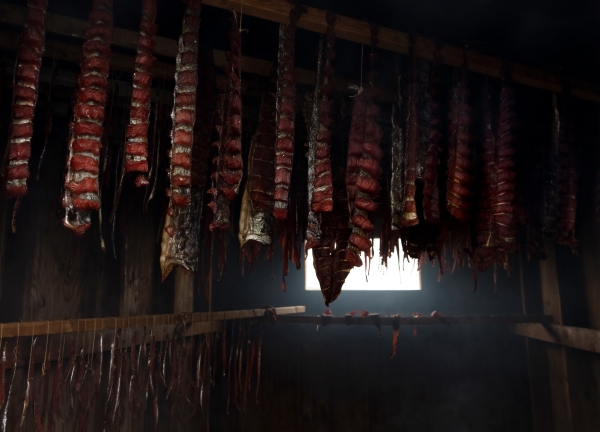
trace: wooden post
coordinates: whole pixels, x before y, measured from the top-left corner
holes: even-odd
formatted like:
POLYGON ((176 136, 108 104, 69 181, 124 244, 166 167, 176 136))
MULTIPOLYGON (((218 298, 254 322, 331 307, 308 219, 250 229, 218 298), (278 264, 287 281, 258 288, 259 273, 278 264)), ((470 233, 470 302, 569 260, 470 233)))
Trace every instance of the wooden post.
POLYGON ((174 300, 174 314, 193 312, 194 286, 194 273, 186 271, 183 267, 179 266, 175 269, 174 300))
MULTIPOLYGON (((552 426, 552 418, 546 413, 550 412, 552 406, 548 380, 548 362, 544 346, 541 342, 532 340, 525 338, 526 353, 527 357, 529 376, 529 382, 532 412, 532 419, 535 432, 542 432, 551 430, 552 426)), ((520 285, 521 287, 522 312, 525 316, 527 313, 527 303, 525 293, 525 286, 523 272, 523 257, 521 252, 519 258, 520 285)))
MULTIPOLYGON (((580 251, 585 287, 589 324, 592 329, 600 330, 600 254, 599 246, 600 236, 597 223, 592 219, 588 219, 583 225, 583 230, 581 230, 580 251)), ((592 365, 592 370, 591 387, 595 389, 595 407, 594 412, 598 418, 600 411, 600 356, 595 356, 591 359, 592 365)), ((600 425, 597 425, 597 430, 600 429, 600 425)), ((597 417, 595 422, 600 422, 597 417)))
MULTIPOLYGON (((125 208, 121 217, 125 217, 126 230, 123 234, 123 245, 119 259, 121 263, 121 279, 122 280, 119 316, 133 316, 150 314, 154 277, 154 270, 157 265, 154 252, 157 246, 152 233, 156 232, 156 218, 150 217, 153 212, 144 212, 144 205, 145 189, 138 189, 129 184, 125 189, 122 204, 125 208)), ((156 204, 150 209, 155 211, 156 204)))
MULTIPOLYGON (((552 406, 553 424, 555 432, 574 432, 569 395, 569 386, 565 348, 554 344, 547 344, 546 349, 548 359, 550 382, 550 389, 552 397, 552 406)), ((546 241, 545 249, 548 256, 546 260, 540 261, 540 273, 543 308, 544 314, 554 315, 554 324, 563 325, 559 287, 556 266, 555 244, 551 241, 546 241)))

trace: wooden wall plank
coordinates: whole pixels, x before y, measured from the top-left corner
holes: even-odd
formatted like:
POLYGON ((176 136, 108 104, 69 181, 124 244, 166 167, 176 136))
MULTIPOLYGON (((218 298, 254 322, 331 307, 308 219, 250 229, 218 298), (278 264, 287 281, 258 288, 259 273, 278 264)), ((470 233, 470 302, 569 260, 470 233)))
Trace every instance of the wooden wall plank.
MULTIPOLYGON (((50 321, 14 322, 1 324, 1 331, 4 338, 14 338, 19 335, 23 337, 35 335, 50 335, 89 332, 95 331, 99 329, 130 328, 171 325, 180 321, 182 313, 177 314, 147 315, 128 317, 115 317, 76 319, 50 321)), ((186 313, 185 320, 193 325, 206 322, 229 320, 236 320, 248 318, 263 318, 266 308, 252 309, 212 312, 204 312, 186 313)), ((278 307, 274 308, 277 315, 304 313, 306 309, 305 306, 290 306, 288 307, 278 307)))
MULTIPOLYGON (((553 424, 555 432, 574 432, 570 400, 570 395, 565 348, 563 346, 550 345, 546 346, 549 367, 550 387, 552 398, 552 406, 553 424)), ((546 241, 545 248, 547 255, 547 259, 540 262, 540 274, 543 308, 544 314, 553 315, 555 324, 562 324, 561 304, 556 265, 556 255, 554 242, 546 241)))
POLYGON ((536 432, 545 432, 553 430, 552 425, 553 417, 551 413, 552 405, 552 397, 550 389, 550 378, 548 359, 546 348, 546 344, 537 340, 526 339, 527 357, 528 355, 531 400, 534 430, 536 432))
MULTIPOLYGON (((582 232, 586 235, 581 235, 579 252, 581 257, 582 269, 584 277, 587 306, 587 313, 590 327, 600 331, 600 267, 598 264, 600 261, 600 234, 598 225, 595 220, 591 219, 584 220, 582 232)), ((595 391, 595 413, 600 417, 600 356, 595 356, 591 359, 592 367, 590 383, 595 391)), ((597 419, 598 429, 600 429, 600 419, 597 419)))
POLYGON ((125 227, 120 255, 121 267, 121 279, 122 283, 119 316, 126 316, 146 315, 151 313, 152 298, 155 276, 156 263, 155 258, 155 251, 158 246, 153 235, 148 235, 157 231, 156 219, 148 216, 157 211, 156 200, 151 205, 150 214, 145 211, 145 188, 139 189, 134 187, 126 178, 128 184, 125 188, 121 206, 122 216, 125 227))
MULTIPOLYGON (((543 342, 524 338, 528 366, 529 386, 533 426, 534 432, 544 432, 552 429, 552 417, 546 414, 551 411, 552 404, 549 386, 549 382, 548 359, 546 353, 545 345, 543 342)), ((526 289, 525 274, 525 269, 523 263, 523 253, 519 253, 519 272, 521 293, 522 311, 524 315, 533 311, 541 312, 541 294, 534 289, 526 289)), ((527 274, 528 284, 531 284, 535 288, 539 286, 539 280, 535 281, 531 281, 531 274, 527 274)), ((531 269, 530 265, 527 269, 531 269)))
POLYGON ((176 314, 193 312, 194 288, 195 288, 194 279, 195 273, 187 271, 179 265, 175 270, 174 304, 174 313, 176 314))
POLYGON ((550 324, 527 323, 521 324, 512 324, 511 329, 515 334, 559 345, 578 349, 594 353, 600 354, 600 330, 550 324))

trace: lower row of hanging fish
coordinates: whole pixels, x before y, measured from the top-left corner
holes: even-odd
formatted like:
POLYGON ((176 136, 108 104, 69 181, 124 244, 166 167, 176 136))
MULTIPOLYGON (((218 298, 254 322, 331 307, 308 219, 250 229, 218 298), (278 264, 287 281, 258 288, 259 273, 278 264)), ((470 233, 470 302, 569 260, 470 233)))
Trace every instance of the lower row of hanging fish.
POLYGON ((107 349, 105 331, 81 337, 61 337, 56 360, 52 360, 52 344, 39 348, 41 337, 32 337, 24 392, 15 388, 17 372, 17 346, 10 352, 4 342, 0 364, 0 431, 5 432, 22 427, 28 417, 33 420, 37 432, 54 432, 57 424, 71 418, 78 432, 87 430, 89 416, 102 397, 106 398, 103 404, 103 421, 105 430, 119 429, 127 415, 138 421, 146 424, 145 430, 157 430, 163 406, 176 407, 171 413, 184 423, 201 414, 207 425, 212 393, 219 379, 226 392, 225 411, 228 415, 232 406, 238 413, 246 410, 248 400, 253 398, 258 406, 261 369, 262 336, 253 331, 251 322, 238 321, 221 332, 185 337, 185 323, 170 334, 166 331, 154 333, 150 330, 132 334, 117 328, 109 338, 110 353, 108 369, 104 364, 107 349), (44 352, 44 360, 37 381, 35 377, 34 353, 44 352), (9 372, 10 376, 7 391, 6 383, 9 372))

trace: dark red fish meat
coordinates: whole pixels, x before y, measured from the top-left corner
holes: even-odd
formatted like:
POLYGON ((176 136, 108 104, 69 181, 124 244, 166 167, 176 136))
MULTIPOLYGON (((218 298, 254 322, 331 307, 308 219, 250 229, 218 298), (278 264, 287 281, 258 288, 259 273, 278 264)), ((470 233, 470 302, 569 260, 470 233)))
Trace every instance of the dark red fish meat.
POLYGON ((460 222, 469 222, 473 194, 472 187, 473 183, 472 172, 472 148, 471 144, 472 138, 470 131, 471 121, 471 108, 469 100, 468 75, 466 61, 463 66, 455 72, 454 82, 452 90, 452 98, 450 102, 449 129, 449 154, 447 184, 447 207, 450 214, 460 222))
MULTIPOLYGON (((361 144, 361 152, 360 157, 356 162, 359 170, 353 167, 353 172, 357 172, 355 184, 347 180, 349 201, 350 201, 352 232, 349 239, 349 246, 346 250, 346 259, 352 266, 359 267, 363 265, 360 256, 360 252, 368 252, 372 246, 368 234, 375 228, 368 215, 376 211, 377 207, 374 201, 378 194, 380 189, 378 178, 381 173, 381 169, 378 165, 383 155, 380 145, 383 132, 375 120, 379 114, 379 107, 375 102, 377 91, 374 86, 374 80, 377 74, 375 67, 376 54, 375 49, 378 39, 378 28, 371 26, 371 51, 369 58, 371 70, 368 75, 369 85, 362 94, 357 96, 355 103, 365 104, 365 122, 364 133, 361 144), (364 102, 360 101, 361 96, 365 98, 364 102), (351 193, 351 187, 356 189, 351 193)), ((348 169, 350 173, 351 157, 355 151, 351 129, 350 136, 350 143, 348 152, 348 169)))
POLYGON ((492 215, 494 200, 495 176, 496 172, 495 157, 496 141, 492 126, 492 117, 489 88, 487 81, 483 91, 482 108, 483 132, 482 136, 483 140, 483 150, 481 158, 481 189, 477 204, 476 226, 477 262, 477 267, 479 271, 485 271, 488 267, 496 262, 497 245, 492 224, 492 215))
MULTIPOLYGON (((573 122, 570 116, 570 111, 569 106, 566 106, 562 114, 560 122, 559 148, 558 207, 558 220, 557 243, 569 246, 575 255, 577 252, 577 247, 578 241, 575 236, 577 205, 577 182, 578 176, 576 166, 576 146, 573 122)), ((565 106, 571 101, 566 100, 565 106)))
POLYGON ((430 107, 429 111, 430 117, 427 154, 425 164, 423 198, 423 210, 425 222, 434 223, 440 223, 439 195, 438 180, 439 175, 438 171, 440 163, 439 159, 441 134, 441 80, 440 71, 443 61, 439 47, 436 43, 434 51, 434 59, 430 82, 430 107))
POLYGON ((177 158, 177 154, 191 154, 193 145, 193 133, 196 116, 196 91, 198 75, 198 35, 200 20, 201 0, 186 0, 186 6, 179 43, 179 49, 176 59, 174 102, 172 113, 173 125, 171 132, 171 160, 169 172, 170 182, 170 193, 171 201, 174 207, 185 207, 191 203, 191 171, 177 158), (190 103, 182 103, 183 98, 190 103))
POLYGON ((124 163, 126 172, 136 172, 140 173, 135 183, 137 187, 149 184, 146 175, 148 171, 148 149, 149 109, 152 80, 152 67, 156 59, 154 55, 155 36, 158 28, 155 23, 157 12, 157 0, 144 0, 142 6, 142 12, 133 79, 133 89, 131 101, 130 118, 126 133, 125 156, 124 163), (135 108, 148 108, 143 113, 135 108))
POLYGON ((218 124, 219 140, 212 144, 218 149, 218 154, 213 161, 215 166, 212 175, 212 187, 208 192, 213 196, 209 206, 213 213, 213 220, 210 225, 210 229, 228 230, 231 226, 230 213, 230 203, 238 194, 243 172, 241 161, 241 124, 242 108, 241 85, 241 64, 242 60, 241 47, 241 35, 236 18, 232 16, 230 30, 228 34, 230 46, 230 51, 226 57, 227 61, 224 67, 224 71, 227 78, 225 93, 220 96, 222 106, 219 112, 218 124), (237 159, 240 164, 227 166, 226 161, 229 159, 237 159))
MULTIPOLYGON (((212 143, 216 117, 216 103, 217 99, 216 78, 212 48, 202 44, 198 49, 198 92, 201 96, 196 98, 196 119, 194 125, 194 142, 191 155, 191 184, 200 189, 205 188, 208 178, 209 151, 212 143)), ((189 156, 186 152, 180 156, 189 156)))
POLYGON ((296 102, 295 69, 295 36, 297 23, 303 11, 302 7, 294 6, 290 12, 288 24, 280 24, 279 33, 279 40, 277 82, 276 141, 275 170, 274 216, 278 219, 286 219, 288 215, 288 206, 289 192, 293 162, 295 131, 295 108, 296 102))
POLYGON ((99 181, 84 191, 77 185, 88 178, 98 179, 99 167, 99 156, 92 152, 77 150, 74 145, 76 140, 84 139, 97 142, 97 148, 101 148, 106 98, 102 97, 96 101, 90 95, 98 93, 106 94, 108 85, 109 57, 112 34, 112 0, 94 0, 83 50, 84 56, 80 63, 81 70, 74 108, 74 116, 70 126, 69 153, 67 159, 67 172, 65 178, 62 204, 65 209, 63 225, 78 235, 83 234, 91 225, 91 211, 100 209, 99 181), (87 80, 88 77, 95 77, 94 81, 87 80))
POLYGON ((416 199, 417 159, 419 131, 418 106, 418 73, 416 57, 414 50, 414 36, 411 36, 410 53, 410 82, 408 100, 408 108, 406 124, 407 130, 404 175, 404 187, 401 225, 405 227, 416 226, 419 222, 417 214, 416 199))
POLYGON ((5 169, 5 192, 10 197, 21 197, 27 193, 27 181, 29 174, 28 164, 31 153, 31 141, 33 134, 34 111, 37 102, 39 77, 45 38, 45 21, 48 0, 28 0, 25 18, 25 25, 17 53, 17 63, 15 67, 12 113, 8 133, 8 156, 5 169))
MULTIPOLYGON (((495 156, 494 193, 492 212, 492 222, 496 239, 506 254, 518 252, 519 248, 517 241, 518 230, 517 225, 516 186, 515 158, 516 150, 516 114, 514 106, 514 91, 509 81, 508 71, 505 71, 502 81, 500 96, 500 104, 495 156)), ((502 264, 507 267, 506 258, 504 258, 502 264)))

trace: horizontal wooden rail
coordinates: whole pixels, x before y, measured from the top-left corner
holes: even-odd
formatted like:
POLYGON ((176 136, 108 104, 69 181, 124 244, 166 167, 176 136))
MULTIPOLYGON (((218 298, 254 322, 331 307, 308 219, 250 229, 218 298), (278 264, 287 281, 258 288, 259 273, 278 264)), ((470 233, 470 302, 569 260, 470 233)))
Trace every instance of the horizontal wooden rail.
MULTIPOLYGON (((379 323, 385 326, 392 325, 395 320, 401 325, 474 325, 478 324, 487 325, 526 323, 552 322, 552 316, 520 315, 499 315, 495 316, 476 316, 454 317, 445 317, 441 319, 426 316, 421 318, 405 317, 394 318, 389 316, 383 317, 379 317, 379 323)), ((295 316, 290 315, 278 317, 278 321, 282 323, 299 324, 331 324, 338 325, 350 323, 352 325, 373 325, 374 322, 371 316, 364 318, 352 317, 349 322, 345 316, 338 316, 330 317, 301 315, 295 316)))
MULTIPOLYGON (((154 335, 159 343, 169 335, 173 338, 176 328, 187 337, 223 331, 226 321, 257 318, 262 321, 266 309, 256 309, 214 312, 139 316, 129 317, 78 319, 59 321, 8 323, 0 324, 0 342, 7 351, 7 367, 11 364, 14 349, 18 350, 18 366, 26 365, 31 353, 36 364, 43 362, 45 358, 51 361, 71 356, 70 345, 80 354, 86 355, 100 351, 100 341, 102 340, 102 351, 109 351, 116 331, 120 331, 119 347, 126 348, 132 346, 134 334, 137 334, 137 344, 150 343, 150 334, 154 335), (31 343, 37 340, 32 351, 31 343), (49 343, 46 350, 46 339, 49 343)), ((305 306, 273 308, 279 317, 291 314, 305 312, 305 306)))
MULTIPOLYGON (((243 14, 281 23, 287 23, 289 18, 290 4, 287 0, 203 0, 203 4, 226 9, 233 9, 240 12, 243 4, 243 14)), ((555 92, 563 92, 563 87, 559 76, 532 67, 511 63, 512 79, 518 83, 555 92)), ((359 43, 370 45, 370 23, 343 16, 338 15, 335 27, 336 37, 359 43)), ((493 77, 499 78, 501 70, 501 59, 476 52, 467 50, 466 54, 468 69, 474 72, 493 77)), ((408 33, 386 28, 380 26, 378 47, 388 50, 401 53, 408 54, 409 38, 408 33)), ((319 33, 325 33, 326 29, 325 11, 308 7, 307 12, 303 14, 298 23, 298 27, 319 33)), ((600 90, 586 83, 570 81, 570 94, 575 97, 600 103, 600 90)), ((440 50, 445 64, 455 67, 460 67, 463 62, 463 48, 446 45, 440 50)), ((434 44, 431 39, 417 37, 415 43, 415 55, 426 60, 433 60, 434 44)))
MULTIPOLYGON (((149 315, 126 317, 93 318, 49 321, 0 323, 0 338, 17 337, 24 337, 38 335, 48 335, 80 332, 98 331, 106 329, 123 329, 147 327, 155 327, 167 325, 174 325, 182 321, 193 324, 207 322, 233 320, 249 318, 263 317, 266 309, 258 309, 240 310, 216 312, 204 312, 180 314, 149 315)), ((305 312, 305 306, 286 307, 274 308, 278 315, 301 313, 305 312)))
POLYGON ((569 347, 600 354, 600 330, 591 329, 576 327, 551 324, 529 323, 520 323, 511 326, 511 331, 518 335, 559 345, 569 347))
MULTIPOLYGON (((286 0, 245 0, 241 1, 219 0, 204 0, 204 4, 225 9, 234 9, 239 11, 243 2, 243 13, 281 23, 288 21, 290 5, 286 0)), ((511 62, 512 77, 515 82, 533 87, 560 93, 563 89, 560 76, 530 67, 511 62)), ((88 25, 87 21, 56 14, 47 13, 46 28, 49 32, 72 37, 83 38, 88 25)), ((359 43, 370 44, 370 32, 368 23, 339 15, 336 24, 336 37, 359 43)), ((467 50, 466 55, 469 70, 499 79, 502 59, 467 50)), ((379 42, 378 47, 400 53, 408 53, 409 33, 380 27, 379 42)), ((325 11, 307 7, 308 13, 302 14, 298 27, 319 33, 326 33, 325 11)), ((24 25, 25 8, 0 2, 0 22, 12 25, 24 25)), ((596 86, 577 81, 570 81, 570 94, 575 97, 600 103, 600 92, 596 86)), ((135 50, 138 38, 138 31, 113 27, 113 45, 128 49, 135 50)), ((243 72, 269 76, 272 62, 243 56, 243 72)), ((462 48, 445 45, 441 51, 445 64, 459 68, 463 62, 463 52, 462 48)), ((160 56, 175 57, 177 52, 177 41, 157 36, 155 52, 160 56)), ((416 36, 415 45, 415 53, 417 57, 429 60, 433 59, 433 40, 416 36)), ((296 68, 296 81, 301 84, 313 85, 315 81, 314 71, 296 68)), ((354 81, 336 78, 334 82, 335 91, 348 92, 348 84, 354 81)), ((219 66, 224 65, 224 53, 215 49, 215 63, 219 66)), ((112 55, 111 65, 119 70, 121 57, 112 55)), ((159 77, 163 74, 158 69, 164 68, 159 61, 155 68, 155 74, 159 77)), ((133 57, 131 57, 127 70, 133 70, 133 57)), ((166 77, 172 79, 173 73, 164 73, 166 77)), ((174 70, 174 65, 166 64, 174 70)), ((46 54, 51 50, 48 46, 46 54)), ((56 58, 62 58, 59 53, 56 58)))

